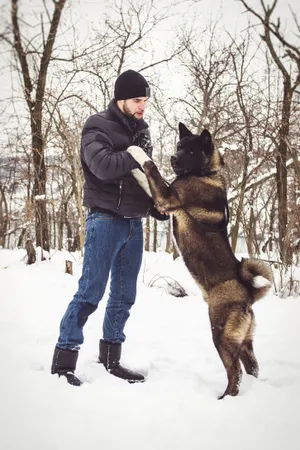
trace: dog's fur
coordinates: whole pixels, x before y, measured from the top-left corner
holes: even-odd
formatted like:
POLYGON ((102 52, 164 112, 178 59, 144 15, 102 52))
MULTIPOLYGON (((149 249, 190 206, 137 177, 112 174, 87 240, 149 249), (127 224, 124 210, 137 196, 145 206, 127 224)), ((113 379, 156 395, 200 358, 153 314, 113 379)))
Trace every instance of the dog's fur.
POLYGON ((155 165, 140 149, 132 148, 131 153, 141 165, 146 175, 157 210, 171 214, 173 222, 173 233, 179 250, 188 269, 202 290, 209 309, 213 341, 227 372, 228 384, 226 390, 219 398, 229 395, 234 396, 238 394, 242 372, 241 362, 247 373, 258 377, 258 364, 253 351, 253 336, 255 324, 252 304, 265 295, 271 285, 272 273, 269 267, 260 260, 250 259, 237 260, 233 253, 228 239, 225 220, 226 210, 226 191, 224 178, 218 173, 224 163, 220 154, 214 147, 210 133, 205 129, 200 136, 192 134, 181 122, 179 126, 180 140, 177 146, 177 153, 171 159, 173 170, 177 176, 171 185, 166 184, 155 165))

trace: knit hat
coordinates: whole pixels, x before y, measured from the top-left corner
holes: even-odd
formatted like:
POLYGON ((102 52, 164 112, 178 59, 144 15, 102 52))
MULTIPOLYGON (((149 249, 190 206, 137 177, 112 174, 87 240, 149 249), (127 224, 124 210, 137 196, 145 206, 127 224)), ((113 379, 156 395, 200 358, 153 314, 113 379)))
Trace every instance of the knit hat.
POLYGON ((135 71, 131 70, 127 70, 120 75, 117 79, 115 83, 114 94, 115 100, 122 100, 140 97, 150 97, 150 90, 149 85, 145 78, 139 73, 135 71))

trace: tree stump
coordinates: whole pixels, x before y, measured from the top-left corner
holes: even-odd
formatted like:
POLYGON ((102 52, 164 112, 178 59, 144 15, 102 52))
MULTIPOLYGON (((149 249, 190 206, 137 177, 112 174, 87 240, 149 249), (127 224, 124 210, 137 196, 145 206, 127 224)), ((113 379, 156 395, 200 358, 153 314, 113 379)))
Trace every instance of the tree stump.
POLYGON ((34 246, 32 242, 33 241, 29 239, 26 241, 25 248, 27 252, 27 264, 30 265, 35 263, 36 261, 36 252, 34 246))
POLYGON ((73 265, 72 261, 66 260, 65 263, 65 273, 67 273, 73 275, 73 265))

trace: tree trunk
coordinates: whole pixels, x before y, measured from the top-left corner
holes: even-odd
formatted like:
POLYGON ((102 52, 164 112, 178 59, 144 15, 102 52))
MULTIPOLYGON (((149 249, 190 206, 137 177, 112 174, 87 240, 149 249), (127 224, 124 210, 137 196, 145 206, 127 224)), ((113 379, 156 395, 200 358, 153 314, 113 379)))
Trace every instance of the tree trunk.
POLYGON ((85 216, 82 204, 82 190, 81 188, 80 193, 78 189, 75 192, 76 201, 78 214, 79 216, 79 229, 78 233, 79 241, 79 247, 81 254, 81 256, 83 256, 83 252, 85 237, 85 216))
POLYGON ((246 243, 249 256, 252 257, 253 255, 254 232, 255 226, 255 221, 253 207, 253 191, 251 192, 250 209, 250 215, 249 222, 248 224, 246 220, 244 220, 244 234, 246 238, 246 243))
POLYGON ((5 247, 6 236, 8 227, 8 206, 5 194, 5 189, 4 187, 0 185, 0 246, 5 247))
POLYGON ((270 252, 273 252, 274 233, 275 215, 275 201, 271 208, 270 219, 269 232, 270 236, 269 239, 269 243, 268 247, 270 252))
POLYGON ((243 213, 244 201, 245 191, 247 179, 247 170, 249 162, 249 158, 248 154, 244 154, 244 162, 242 179, 239 199, 238 206, 236 214, 235 223, 233 227, 232 226, 231 239, 231 244, 233 252, 235 252, 238 238, 239 228, 239 224, 241 223, 242 213, 243 213))
POLYGON ((170 220, 168 222, 167 238, 166 241, 166 252, 171 253, 172 251, 173 246, 172 241, 172 218, 170 218, 170 220))
POLYGON ((22 248, 24 239, 26 232, 26 228, 23 228, 19 237, 17 245, 17 248, 22 248))
POLYGON ((49 236, 48 221, 46 203, 46 172, 44 156, 43 139, 41 135, 41 111, 37 114, 33 115, 32 122, 32 146, 33 156, 34 172, 33 201, 35 201, 35 214, 36 236, 36 245, 48 251, 50 250, 49 236))
POLYGON ((66 0, 58 0, 54 2, 54 10, 47 39, 43 44, 43 50, 38 71, 38 78, 36 84, 36 88, 35 99, 32 98, 34 83, 31 78, 29 65, 27 60, 26 45, 24 46, 22 40, 22 35, 19 28, 18 7, 18 0, 12 0, 11 16, 14 36, 14 47, 20 64, 24 87, 24 96, 28 107, 31 120, 32 147, 34 171, 34 183, 32 195, 36 202, 35 214, 36 232, 36 244, 47 251, 50 250, 49 234, 46 201, 46 173, 44 155, 44 144, 42 132, 42 120, 43 106, 48 68, 51 58, 56 35, 62 12, 66 0))
POLYGON ((68 250, 71 252, 74 252, 78 250, 81 250, 80 232, 79 230, 78 230, 73 239, 72 242, 71 242, 68 250))
POLYGON ((145 221, 144 230, 144 247, 145 251, 150 251, 150 216, 147 216, 145 221))
POLYGON ((33 244, 31 240, 27 240, 26 243, 25 247, 27 252, 27 264, 30 265, 35 263, 36 261, 36 252, 33 244))
POLYGON ((279 247, 281 259, 284 264, 291 264, 290 243, 289 236, 286 236, 287 230, 288 215, 287 208, 287 143, 289 135, 289 126, 291 107, 291 102, 292 98, 291 87, 289 83, 285 80, 284 85, 284 92, 282 112, 281 125, 279 132, 279 140, 278 153, 276 159, 276 171, 277 191, 278 203, 279 235, 279 247))
POLYGON ((65 213, 65 223, 67 230, 67 245, 68 251, 72 251, 73 241, 73 237, 72 228, 70 223, 68 219, 67 218, 67 210, 65 213))
POLYGON ((265 241, 263 246, 262 249, 264 252, 268 250, 269 252, 273 252, 274 248, 273 249, 274 243, 274 228, 276 213, 276 206, 275 204, 278 196, 274 195, 270 211, 269 225, 269 229, 268 233, 269 235, 267 241, 265 241))
POLYGON ((153 252, 157 252, 157 236, 158 238, 157 233, 157 220, 155 219, 154 218, 153 234, 153 252))
POLYGON ((53 231, 51 235, 52 235, 52 243, 53 247, 51 248, 56 248, 57 242, 57 233, 56 229, 57 225, 56 221, 55 206, 54 202, 52 202, 52 224, 53 222, 52 229, 53 231))
POLYGON ((63 235, 64 221, 64 217, 62 207, 58 213, 58 224, 57 228, 58 234, 58 250, 62 250, 63 246, 63 235))

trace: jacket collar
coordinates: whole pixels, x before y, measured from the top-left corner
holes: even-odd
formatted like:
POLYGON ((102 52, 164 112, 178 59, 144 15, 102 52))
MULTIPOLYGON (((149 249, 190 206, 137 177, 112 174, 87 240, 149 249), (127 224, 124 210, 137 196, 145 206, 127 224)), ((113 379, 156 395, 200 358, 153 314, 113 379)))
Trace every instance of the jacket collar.
POLYGON ((123 126, 133 134, 135 134, 139 131, 148 128, 148 125, 143 119, 137 120, 135 118, 131 118, 122 113, 118 107, 114 99, 112 100, 111 100, 108 106, 108 110, 112 113, 123 126))

